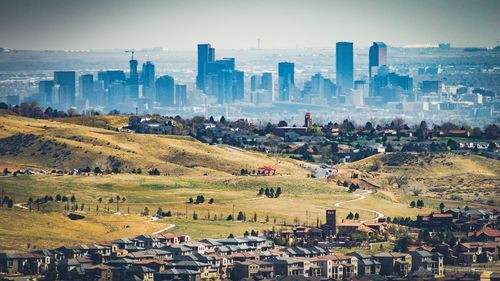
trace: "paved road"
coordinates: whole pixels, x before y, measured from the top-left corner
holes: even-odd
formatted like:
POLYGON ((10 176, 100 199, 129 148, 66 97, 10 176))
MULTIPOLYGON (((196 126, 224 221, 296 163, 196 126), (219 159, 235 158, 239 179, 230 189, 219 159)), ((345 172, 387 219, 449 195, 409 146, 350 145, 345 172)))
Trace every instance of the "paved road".
MULTIPOLYGON (((365 190, 364 192, 357 194, 353 195, 357 197, 356 198, 348 200, 335 203, 335 207, 347 208, 343 205, 347 203, 363 200, 366 199, 369 194, 373 193, 373 191, 369 190, 365 190)), ((372 213, 373 213, 377 216, 375 218, 366 220, 362 220, 361 222, 365 222, 376 221, 381 218, 382 218, 386 215, 378 211, 359 207, 351 207, 351 209, 360 210, 372 213)))

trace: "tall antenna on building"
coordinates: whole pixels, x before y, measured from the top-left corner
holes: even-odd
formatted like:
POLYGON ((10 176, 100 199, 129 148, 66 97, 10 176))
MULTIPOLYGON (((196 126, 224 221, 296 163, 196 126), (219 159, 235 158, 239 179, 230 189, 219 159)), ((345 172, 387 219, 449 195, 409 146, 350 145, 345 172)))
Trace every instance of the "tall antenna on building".
POLYGON ((125 50, 125 53, 131 53, 131 60, 134 60, 134 57, 135 49, 130 49, 132 50, 125 50))

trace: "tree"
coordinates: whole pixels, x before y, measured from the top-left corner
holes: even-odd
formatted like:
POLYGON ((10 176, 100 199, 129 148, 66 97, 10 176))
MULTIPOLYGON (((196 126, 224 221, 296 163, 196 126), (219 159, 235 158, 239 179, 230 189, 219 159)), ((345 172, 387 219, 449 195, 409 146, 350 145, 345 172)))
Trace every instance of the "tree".
POLYGON ((96 175, 103 174, 102 169, 101 171, 100 167, 95 167, 93 171, 94 174, 96 175))
POLYGON ((259 193, 258 191, 258 196, 262 196, 264 193, 264 188, 260 188, 259 193))
POLYGON ((411 208, 415 208, 416 204, 415 205, 415 201, 411 201, 410 206, 411 208))
POLYGON ((198 216, 196 212, 193 212, 193 220, 197 220, 198 218, 198 216))
POLYGON ((424 206, 424 201, 422 200, 417 200, 417 204, 416 204, 418 208, 423 208, 424 206))
POLYGON ((249 236, 250 234, 248 230, 246 230, 243 235, 245 236, 249 236))
POLYGON ((355 213, 354 218, 355 220, 359 220, 360 216, 358 213, 355 213))
POLYGON ((115 198, 116 199, 117 209, 116 207, 116 212, 119 212, 119 205, 121 198, 118 194, 115 198))
POLYGON ((480 139, 482 136, 482 132, 481 128, 478 127, 474 127, 472 130, 471 137, 476 139, 480 139))
POLYGON ((417 138, 418 141, 424 141, 426 138, 426 134, 425 129, 419 127, 419 128, 416 129, 415 134, 417 138))
POLYGON ((451 150, 459 150, 460 148, 460 144, 456 141, 452 139, 448 139, 447 144, 447 145, 450 149, 451 150))
POLYGON ((354 218, 354 214, 351 212, 347 215, 346 219, 351 220, 354 218))
POLYGON ((282 194, 282 190, 281 187, 277 187, 275 195, 275 198, 277 198, 282 194))
POLYGON ((485 127, 484 132, 484 137, 487 139, 495 140, 499 138, 500 134, 500 131, 498 126, 494 124, 493 124, 485 127))
POLYGON ((149 208, 147 207, 146 206, 143 210, 142 214, 145 216, 149 216, 149 208))
POLYGON ((12 199, 9 198, 7 201, 7 206, 8 208, 12 208, 14 203, 12 199))
POLYGON ((214 202, 214 199, 212 198, 211 197, 208 203, 211 204, 215 203, 214 202))
POLYGON ((193 198, 191 197, 188 199, 188 203, 193 204, 194 202, 193 198))
POLYGON ((403 237, 396 241, 395 249, 394 250, 398 252, 404 252, 402 253, 408 252, 408 248, 409 242, 407 237, 403 237))
POLYGON ((252 229, 251 232, 251 236, 258 236, 258 231, 256 231, 252 229))
POLYGON ((9 109, 9 107, 6 103, 2 102, 0 104, 0 108, 1 110, 5 110, 9 109))
POLYGON ((107 209, 108 207, 108 213, 109 211, 109 205, 113 203, 114 201, 114 200, 111 196, 108 200, 108 205, 107 209))
POLYGON ((226 219, 228 221, 232 221, 233 220, 233 216, 230 214, 229 214, 226 219))
POLYGON ((385 150, 387 152, 394 152, 394 149, 391 143, 389 142, 387 142, 385 150))
POLYGON ((60 202, 61 200, 61 195, 59 194, 57 194, 55 198, 56 202, 60 202))
POLYGON ((231 232, 228 236, 228 238, 234 238, 234 236, 231 232))
POLYGON ((237 220, 240 221, 244 220, 244 215, 242 211, 239 211, 238 215, 237 216, 237 220))
POLYGON ((277 126, 280 127, 288 127, 288 125, 286 121, 282 120, 280 121, 279 121, 277 126))
POLYGON ((440 211, 443 212, 444 212, 445 206, 445 205, 442 201, 439 206, 440 211))

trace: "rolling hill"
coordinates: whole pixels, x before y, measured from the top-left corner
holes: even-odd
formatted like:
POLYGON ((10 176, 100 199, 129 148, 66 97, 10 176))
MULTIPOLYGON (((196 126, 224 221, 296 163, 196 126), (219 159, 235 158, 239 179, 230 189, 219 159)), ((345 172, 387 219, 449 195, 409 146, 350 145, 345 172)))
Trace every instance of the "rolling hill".
MULTIPOLYGON (((83 117, 71 118, 62 122, 51 120, 39 120, 10 115, 0 115, 0 165, 7 166, 11 165, 41 169, 73 169, 99 166, 102 170, 116 166, 125 172, 139 167, 144 171, 151 168, 158 168, 162 173, 177 174, 204 174, 208 172, 223 173, 237 173, 241 168, 255 169, 263 165, 275 166, 278 173, 293 173, 306 174, 295 161, 288 159, 275 159, 262 154, 243 151, 225 146, 213 146, 205 144, 188 137, 182 137, 158 135, 145 135, 120 132, 75 124, 87 124, 83 117)), ((114 119, 110 124, 116 124, 123 121, 114 119)))

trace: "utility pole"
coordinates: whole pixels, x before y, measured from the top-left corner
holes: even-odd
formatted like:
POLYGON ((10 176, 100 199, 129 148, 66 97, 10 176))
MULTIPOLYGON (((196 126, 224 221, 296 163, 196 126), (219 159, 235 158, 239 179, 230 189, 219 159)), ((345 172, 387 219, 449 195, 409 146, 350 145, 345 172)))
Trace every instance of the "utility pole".
POLYGON ((235 213, 235 206, 233 203, 232 208, 233 206, 232 217, 232 221, 234 221, 235 213))

